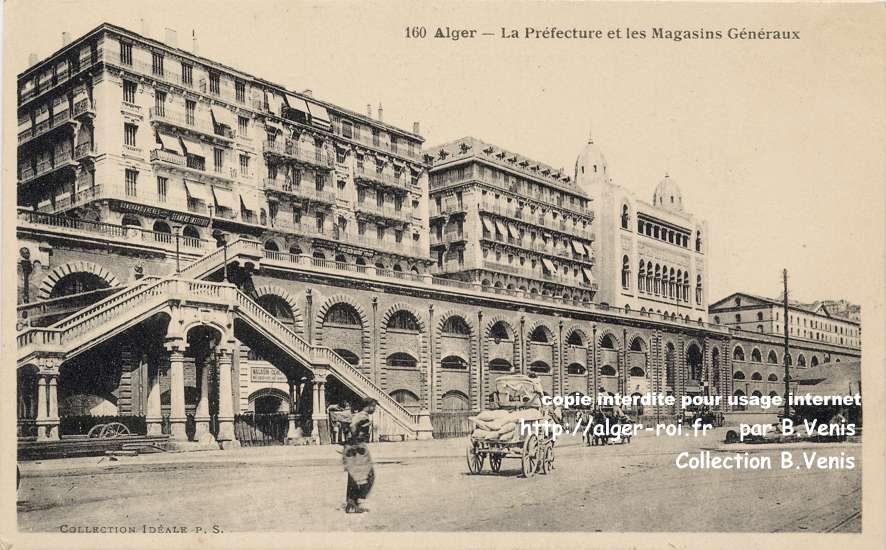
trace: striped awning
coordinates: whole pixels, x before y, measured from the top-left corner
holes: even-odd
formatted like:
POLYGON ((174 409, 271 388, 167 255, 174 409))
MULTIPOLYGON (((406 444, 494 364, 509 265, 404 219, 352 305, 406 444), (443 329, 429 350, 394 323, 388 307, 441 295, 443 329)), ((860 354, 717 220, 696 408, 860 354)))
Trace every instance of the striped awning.
POLYGON ((582 255, 586 254, 586 251, 584 247, 581 243, 576 240, 572 240, 571 242, 574 251, 579 254, 582 255))
POLYGON ((590 269, 586 268, 582 268, 582 272, 585 278, 587 283, 592 283, 593 281, 593 277, 591 272, 590 269))
POLYGON ((182 147, 178 137, 163 131, 158 131, 157 134, 158 140, 164 150, 170 151, 180 155, 184 155, 182 147))
POLYGON ((319 127, 327 130, 331 128, 330 117, 325 107, 312 101, 306 101, 311 117, 312 124, 319 127))
POLYGON ((240 192, 240 198, 241 202, 244 209, 254 212, 259 212, 258 201, 255 196, 247 192, 240 192))
POLYGON ((283 129, 281 125, 277 122, 273 120, 267 119, 269 120, 265 120, 265 126, 267 131, 273 131, 278 133, 282 133, 283 129))
POLYGON ((189 198, 209 203, 209 192, 205 185, 199 182, 185 179, 183 180, 186 191, 189 198))
POLYGON ((232 129, 236 129, 238 126, 233 114, 227 108, 215 105, 211 107, 211 110, 213 118, 216 124, 227 126, 232 129))
POLYGON ((520 237, 519 230, 512 224, 508 224, 508 229, 510 234, 512 238, 516 239, 520 239, 520 237))
POLYGON ((281 96, 277 94, 269 93, 265 95, 266 97, 270 112, 277 116, 282 116, 282 106, 284 105, 285 99, 281 96))
POLYGON ((545 269, 552 273, 556 273, 556 269, 552 261, 546 258, 542 258, 542 264, 544 265, 545 269))
POLYGON ((299 111, 305 114, 306 116, 310 114, 310 111, 307 104, 305 100, 294 95, 286 94, 284 97, 284 101, 289 108, 299 111))
POLYGON ((495 226, 499 233, 501 233, 505 237, 508 233, 507 229, 504 224, 504 223, 498 220, 495 221, 495 226))
POLYGON ((212 189, 216 204, 220 207, 226 208, 235 211, 239 210, 239 204, 235 199, 233 194, 230 190, 218 187, 213 185, 212 189))
POLYGON ((495 232, 495 228, 493 223, 490 219, 483 217, 481 219, 484 227, 488 232, 493 233, 495 232))

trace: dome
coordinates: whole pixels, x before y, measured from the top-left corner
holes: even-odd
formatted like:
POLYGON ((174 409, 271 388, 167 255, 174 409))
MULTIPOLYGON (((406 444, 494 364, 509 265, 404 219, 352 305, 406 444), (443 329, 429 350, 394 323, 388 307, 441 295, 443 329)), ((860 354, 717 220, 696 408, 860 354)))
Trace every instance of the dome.
POLYGON ((657 186, 653 196, 653 205, 663 209, 678 212, 683 212, 682 193, 677 183, 666 174, 664 178, 657 186))
POLYGON ((575 183, 586 192, 590 193, 589 185, 596 181, 604 181, 608 180, 607 167, 606 161, 601 149, 594 142, 593 138, 589 136, 588 141, 580 153, 576 161, 575 170, 575 183))

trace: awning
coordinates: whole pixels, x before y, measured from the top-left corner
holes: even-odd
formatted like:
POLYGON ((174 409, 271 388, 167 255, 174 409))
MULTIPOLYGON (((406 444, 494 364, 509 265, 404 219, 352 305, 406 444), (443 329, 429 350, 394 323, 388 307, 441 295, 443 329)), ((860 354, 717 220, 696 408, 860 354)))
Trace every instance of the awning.
POLYGON ((498 231, 499 232, 504 236, 506 236, 508 232, 503 222, 496 220, 495 222, 495 226, 498 231))
POLYGON ((306 116, 310 114, 310 111, 307 104, 305 100, 295 96, 288 94, 284 95, 284 101, 289 108, 303 112, 306 116))
POLYGON ((235 211, 239 210, 238 206, 239 206, 235 199, 231 190, 225 189, 213 185, 212 189, 216 204, 219 206, 235 211))
POLYGON ((586 268, 582 268, 582 272, 586 280, 586 282, 591 283, 593 282, 593 277, 591 272, 590 269, 586 268))
POLYGON ((512 224, 508 224, 508 229, 512 238, 516 239, 520 239, 520 237, 519 230, 512 224))
POLYGON ((185 179, 184 184, 187 194, 189 198, 202 201, 208 203, 209 201, 209 194, 205 185, 201 183, 185 179))
POLYGON ((282 133, 283 129, 281 125, 277 122, 272 120, 265 120, 265 126, 268 131, 273 131, 278 133, 282 133))
POLYGON ((307 100, 307 102, 312 119, 311 118, 313 124, 322 128, 327 129, 331 128, 330 118, 325 107, 316 103, 307 100))
POLYGON ((284 103, 284 99, 280 95, 271 93, 267 93, 266 96, 270 112, 278 116, 282 116, 282 108, 281 108, 284 103))
POLYGON ((180 136, 181 141, 187 153, 193 155, 202 157, 206 157, 205 151, 202 142, 193 139, 185 136, 180 136))
POLYGON ((552 261, 546 258, 542 258, 542 263, 547 270, 552 273, 556 273, 556 269, 552 261))
POLYGON ((240 197, 243 208, 250 211, 255 212, 259 212, 258 201, 255 196, 249 193, 240 193, 240 197))
POLYGON ((493 224, 492 221, 487 218, 483 217, 481 219, 484 227, 488 232, 492 233, 496 232, 493 224))
POLYGON ((180 142, 178 137, 166 132, 158 131, 157 135, 163 149, 169 151, 174 152, 180 155, 184 155, 180 142))
POLYGON ((575 240, 571 241, 573 249, 577 254, 583 255, 587 252, 586 251, 583 245, 579 242, 575 240))
POLYGON ((88 99, 87 91, 85 87, 78 87, 75 91, 73 101, 75 105, 82 100, 88 99))
POLYGON ((213 118, 216 124, 227 126, 232 129, 236 129, 238 126, 233 114, 228 109, 218 106, 212 106, 211 110, 213 118))

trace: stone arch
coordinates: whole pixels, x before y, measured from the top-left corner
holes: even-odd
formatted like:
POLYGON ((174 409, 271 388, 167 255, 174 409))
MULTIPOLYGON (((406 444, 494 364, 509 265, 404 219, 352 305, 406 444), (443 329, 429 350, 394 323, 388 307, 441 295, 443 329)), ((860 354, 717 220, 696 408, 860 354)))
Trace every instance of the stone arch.
POLYGON ((617 335, 613 330, 607 329, 603 329, 600 333, 597 338, 597 349, 611 349, 617 351, 621 350, 621 342, 617 335), (604 348, 602 344, 604 340, 607 336, 611 338, 613 346, 612 348, 604 348))
POLYGON ((466 336, 468 353, 466 359, 468 363, 468 384, 466 388, 469 407, 480 406, 482 392, 479 391, 480 375, 481 369, 477 368, 479 362, 477 346, 475 344, 475 338, 477 331, 473 318, 460 309, 450 309, 441 313, 435 322, 433 338, 434 342, 433 356, 431 360, 434 366, 433 372, 435 393, 433 397, 436 410, 444 410, 444 398, 449 391, 444 387, 443 370, 441 364, 444 354, 444 337, 443 328, 448 319, 455 317, 459 317, 465 322, 470 334, 466 336))
POLYGON ((369 319, 364 308, 358 302, 348 295, 341 294, 337 294, 327 298, 317 309, 315 320, 315 328, 317 345, 333 348, 335 346, 324 344, 325 331, 324 320, 330 308, 337 304, 343 303, 353 307, 360 319, 361 323, 361 334, 362 354, 361 367, 365 372, 370 368, 371 360, 371 329, 369 319))
POLYGON ((426 324, 422 317, 415 308, 406 303, 398 302, 393 305, 382 315, 381 326, 387 330, 388 324, 392 316, 399 311, 403 310, 408 312, 414 316, 418 324, 420 333, 424 333, 426 330, 426 324))
POLYGON ((550 328, 544 320, 537 320, 527 326, 525 334, 526 334, 526 342, 529 343, 531 335, 539 328, 544 328, 550 341, 546 342, 536 342, 539 343, 556 344, 557 336, 550 328))
POLYGON ((648 352, 648 345, 645 339, 639 334, 634 334, 629 338, 628 343, 629 341, 628 349, 629 351, 642 352, 648 352))
POLYGON ((570 326, 565 333, 564 343, 568 343, 570 339, 573 335, 578 335, 583 343, 583 347, 587 347, 591 339, 585 331, 585 330, 577 326, 570 326))
POLYGON ((514 327, 514 323, 506 317, 502 315, 493 315, 486 323, 483 333, 485 338, 489 338, 492 327, 499 322, 504 322, 504 323, 508 330, 510 338, 515 341, 518 339, 518 335, 514 327))
POLYGON ((114 287, 120 285, 118 278, 108 270, 97 264, 86 261, 77 261, 64 264, 55 268, 46 275, 41 283, 38 293, 38 299, 45 300, 49 298, 53 289, 60 280, 69 275, 77 273, 88 273, 94 275, 107 283, 109 287, 114 287))
POLYGON ((461 318, 467 325, 470 331, 470 336, 474 336, 476 331, 469 315, 467 315, 462 311, 455 309, 451 309, 445 311, 440 315, 436 324, 436 334, 443 335, 443 326, 450 317, 456 316, 461 318))
POLYGON ((297 301, 288 291, 277 285, 269 284, 260 286, 255 289, 255 295, 259 297, 269 295, 273 295, 283 299, 289 306, 294 316, 296 330, 299 334, 303 333, 304 327, 304 321, 302 313, 297 301))

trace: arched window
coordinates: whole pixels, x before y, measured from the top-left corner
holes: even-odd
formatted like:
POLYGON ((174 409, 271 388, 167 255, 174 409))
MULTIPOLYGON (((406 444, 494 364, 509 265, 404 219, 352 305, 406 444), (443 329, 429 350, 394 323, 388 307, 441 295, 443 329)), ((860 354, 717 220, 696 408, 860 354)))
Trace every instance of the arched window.
POLYGON ((631 342, 629 347, 630 351, 641 352, 645 351, 645 342, 639 336, 634 338, 631 342))
POLYGON ((539 343, 549 343, 550 339, 546 327, 540 326, 534 329, 529 338, 530 342, 539 343))
POLYGON ((762 397, 762 393, 758 390, 754 390, 751 395, 756 398, 760 398, 762 397))
POLYGON ((811 366, 813 367, 818 366, 819 362, 818 357, 814 355, 813 354, 811 361, 811 366))
POLYGON ((409 368, 415 368, 417 365, 417 361, 411 354, 400 352, 389 354, 386 360, 386 365, 390 367, 409 368))
POLYGON ((615 368, 610 365, 606 364, 608 365, 603 365, 600 369, 600 375, 603 376, 615 376, 616 372, 615 368))
POLYGON ((366 260, 363 256, 359 256, 355 258, 355 264, 359 266, 366 266, 366 260))
POLYGON ((757 320, 759 321, 763 321, 764 316, 762 312, 758 312, 757 315, 757 320))
POLYGON ((771 382, 777 382, 778 380, 778 376, 775 374, 770 374, 768 377, 768 381, 771 382))
POLYGON ((182 229, 182 236, 186 238, 196 239, 200 239, 200 233, 198 229, 192 225, 185 225, 182 229))
POLYGON ((394 264, 392 267, 392 271, 397 272, 401 272, 403 271, 401 265, 399 264, 394 264))
POLYGON ((110 286, 107 281, 92 273, 83 271, 70 273, 60 278, 51 289, 49 296, 50 299, 107 288, 110 286))
POLYGON ((762 355, 759 349, 755 348, 752 350, 751 361, 756 362, 762 362, 762 355))
POLYGON ((628 205, 623 205, 621 217, 621 224, 623 229, 629 229, 630 218, 629 214, 628 205))
POLYGON ((450 390, 443 394, 442 399, 442 412, 470 411, 470 405, 468 397, 463 393, 456 390, 450 390))
POLYGON ((420 328, 417 320, 411 312, 404 310, 399 310, 391 316, 388 322, 387 329, 400 330, 414 332, 418 332, 420 328))
POLYGON ((313 252, 312 257, 316 259, 323 260, 325 260, 325 254, 321 251, 318 250, 313 252))
POLYGON ((345 263, 346 261, 346 257, 342 254, 337 254, 335 257, 335 261, 339 263, 345 263))
POLYGON ((470 336, 471 332, 470 328, 466 321, 461 317, 457 315, 452 315, 446 319, 442 326, 442 333, 449 335, 470 336))
POLYGON ((699 347, 694 344, 689 346, 686 355, 686 360, 689 373, 689 378, 692 380, 701 380, 702 364, 702 355, 699 347))
POLYGON ((389 394, 395 401, 405 408, 411 411, 414 411, 420 407, 419 399, 413 392, 406 390, 395 390, 389 394))
POLYGON ((358 356, 349 350, 343 349, 333 349, 343 359, 350 364, 354 366, 359 366, 360 360, 358 356))
POLYGON ((754 381, 760 381, 762 380, 762 376, 760 372, 754 372, 751 377, 751 380, 754 381))
POLYGON ((622 280, 622 284, 623 288, 628 289, 630 285, 630 268, 629 259, 627 255, 623 256, 622 274, 621 272, 622 280))
POLYGON ((770 350, 767 357, 767 362, 771 364, 778 364, 778 358, 776 353, 774 350, 770 350))
MULTIPOLYGON (((737 411, 742 411, 746 410, 746 405, 741 403, 737 403, 737 404, 733 406, 733 409, 737 411)), ((744 397, 745 393, 741 390, 736 390, 733 394, 733 396, 737 398, 740 397, 744 397)))
POLYGON ((567 340, 567 344, 571 346, 584 347, 585 345, 581 335, 578 331, 574 331, 569 334, 567 340))
POLYGON ((733 375, 733 379, 736 380, 745 380, 745 374, 741 371, 735 371, 733 375))
POLYGON ((502 321, 498 321, 490 328, 489 333, 489 337, 496 341, 506 341, 510 340, 510 332, 506 323, 502 321))
POLYGON ((630 376, 633 377, 645 377, 645 371, 640 367, 632 367, 629 372, 630 376))
POLYGON ((270 294, 259 297, 257 301, 259 305, 284 324, 288 326, 290 329, 294 327, 295 323, 294 315, 291 307, 288 302, 281 297, 273 294, 270 294))
POLYGON ((530 364, 529 369, 530 371, 538 373, 549 373, 551 369, 549 365, 545 361, 537 360, 530 364))
POLYGON ((505 359, 500 358, 496 358, 489 361, 489 370, 495 372, 510 372, 514 369, 511 363, 505 359))
POLYGON ((279 248, 277 244, 273 240, 265 241, 264 248, 267 251, 271 251, 275 252, 279 251, 279 248))
POLYGON ((289 253, 293 255, 302 255, 303 253, 302 249, 297 245, 291 245, 289 249, 289 253))
POLYGON ((698 231, 696 237, 696 252, 702 252, 702 235, 700 231, 698 231))
POLYGON ((586 375, 586 368, 582 365, 578 363, 572 363, 567 366, 567 373, 570 375, 586 375))
POLYGON ((646 282, 645 264, 643 260, 640 260, 639 264, 638 273, 637 286, 639 292, 645 292, 646 290, 645 280, 646 282))
POLYGON ((121 225, 126 226, 130 226, 141 227, 141 221, 138 217, 131 215, 124 215, 121 222, 121 225))
POLYGON ((698 305, 702 304, 703 299, 702 276, 697 274, 696 283, 696 302, 698 305))
POLYGON ((654 291, 655 295, 659 295, 661 292, 661 270, 660 266, 656 263, 654 274, 654 291))
POLYGON ((616 349, 615 342, 611 334, 606 333, 601 339, 600 342, 600 348, 605 349, 609 349, 613 350, 616 349))
POLYGON ((333 324, 353 326, 363 326, 359 315, 355 308, 349 304, 343 303, 338 303, 329 308, 324 319, 324 324, 333 324))
POLYGON ((467 361, 461 357, 454 355, 450 355, 445 357, 441 361, 441 367, 447 369, 466 370, 469 366, 467 361))
POLYGON ((154 222, 153 227, 153 231, 158 233, 171 234, 171 229, 169 225, 163 221, 159 220, 154 222))
POLYGON ((733 360, 740 361, 745 361, 745 354, 743 348, 739 346, 734 347, 733 356, 733 360))

